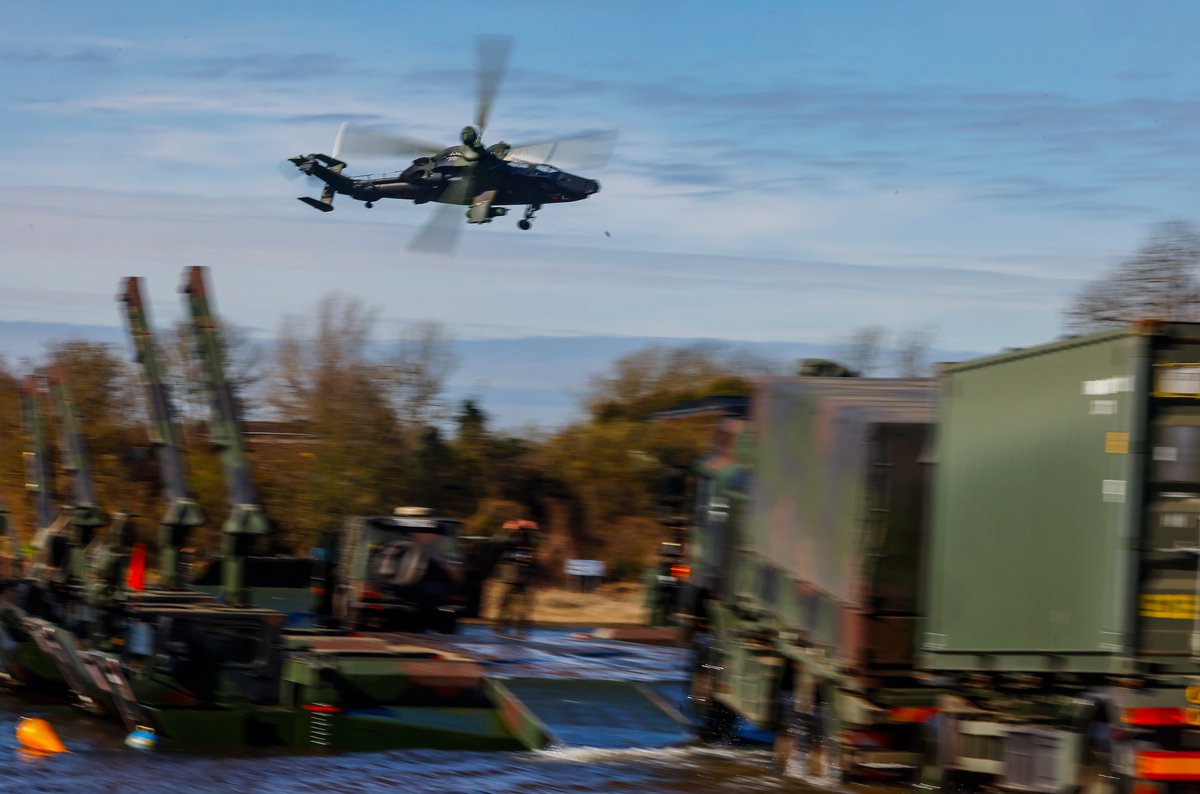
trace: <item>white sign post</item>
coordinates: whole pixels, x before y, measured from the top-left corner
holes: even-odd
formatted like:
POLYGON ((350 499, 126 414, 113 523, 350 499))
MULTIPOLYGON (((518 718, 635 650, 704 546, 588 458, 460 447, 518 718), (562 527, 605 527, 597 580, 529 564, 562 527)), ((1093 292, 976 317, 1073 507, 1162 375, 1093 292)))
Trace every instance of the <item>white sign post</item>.
POLYGON ((583 560, 573 559, 565 561, 564 569, 570 583, 581 591, 591 591, 598 584, 605 574, 606 566, 605 561, 595 560, 583 560))

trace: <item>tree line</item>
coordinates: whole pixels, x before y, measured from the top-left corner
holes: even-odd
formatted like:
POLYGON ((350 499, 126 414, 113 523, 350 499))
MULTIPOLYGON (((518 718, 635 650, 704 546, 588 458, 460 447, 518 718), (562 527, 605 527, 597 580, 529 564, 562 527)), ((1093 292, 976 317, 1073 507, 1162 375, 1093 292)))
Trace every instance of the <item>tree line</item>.
MULTIPOLYGON (((595 375, 583 390, 582 418, 558 430, 499 431, 476 399, 449 401, 445 384, 455 365, 453 338, 437 323, 414 324, 390 344, 376 342, 377 312, 354 298, 333 294, 323 298, 314 312, 286 319, 276 342, 262 345, 222 322, 226 369, 246 423, 255 486, 275 527, 275 548, 301 554, 350 515, 385 514, 400 505, 421 505, 465 520, 467 533, 491 534, 508 518, 533 518, 547 530, 551 558, 604 558, 615 575, 636 574, 668 533, 668 520, 691 509, 693 468, 709 444, 713 420, 651 421, 658 413, 708 397, 748 395, 751 377, 794 373, 796 365, 788 366, 718 343, 653 346, 616 360, 608 372, 595 375)), ((35 528, 22 462, 29 443, 21 423, 19 396, 25 377, 57 364, 68 370, 100 502, 107 511, 138 515, 138 538, 151 545, 164 507, 141 377, 129 348, 82 340, 53 343, 39 361, 0 362, 0 493, 19 538, 29 540, 35 528)), ((221 464, 211 440, 203 375, 191 355, 186 321, 158 333, 158 347, 183 433, 190 484, 210 521, 190 539, 202 556, 220 548, 220 524, 227 512, 221 464)), ((56 420, 47 410, 48 448, 60 506, 70 497, 56 420)), ((877 363, 883 331, 854 332, 871 338, 871 359, 877 363)), ((910 341, 905 360, 920 358, 910 341)))

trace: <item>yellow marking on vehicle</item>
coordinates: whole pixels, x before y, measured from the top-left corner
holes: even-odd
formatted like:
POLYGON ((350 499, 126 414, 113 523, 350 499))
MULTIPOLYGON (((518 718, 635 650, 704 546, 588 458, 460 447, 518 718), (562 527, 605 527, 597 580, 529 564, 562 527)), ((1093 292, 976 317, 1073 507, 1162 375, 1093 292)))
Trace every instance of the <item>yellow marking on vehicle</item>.
POLYGON ((1197 600, 1195 594, 1185 593, 1145 593, 1140 595, 1139 603, 1140 609, 1139 613, 1141 617, 1152 618, 1193 620, 1197 618, 1197 600))
POLYGON ((1107 432, 1105 440, 1105 452, 1111 454, 1127 454, 1129 447, 1129 434, 1126 432, 1107 432))

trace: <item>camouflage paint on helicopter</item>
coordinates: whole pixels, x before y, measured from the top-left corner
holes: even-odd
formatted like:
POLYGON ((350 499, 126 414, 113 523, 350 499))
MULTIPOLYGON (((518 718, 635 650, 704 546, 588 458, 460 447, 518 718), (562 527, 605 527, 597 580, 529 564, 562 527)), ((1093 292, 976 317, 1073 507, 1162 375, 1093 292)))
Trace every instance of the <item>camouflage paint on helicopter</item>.
MULTIPOLYGON (((509 206, 526 206, 518 226, 527 231, 536 212, 547 204, 581 201, 599 191, 600 183, 550 165, 550 160, 571 160, 583 167, 599 167, 607 160, 616 138, 613 131, 594 132, 532 144, 513 146, 503 142, 484 147, 482 137, 512 43, 507 37, 480 37, 479 42, 479 96, 475 124, 461 129, 460 144, 445 148, 403 136, 342 124, 331 154, 315 153, 288 158, 301 173, 317 178, 325 184, 320 199, 302 196, 299 200, 325 213, 333 210, 333 199, 338 193, 364 202, 369 209, 375 201, 388 198, 467 207, 467 223, 482 224, 507 214, 509 206), (340 158, 346 153, 369 157, 416 156, 406 169, 388 174, 353 177, 342 173, 348 164, 340 158)), ((455 213, 434 215, 430 226, 460 226, 455 213)), ((424 229, 416 242, 436 236, 424 229)), ((450 248, 453 240, 450 231, 441 247, 450 248)))

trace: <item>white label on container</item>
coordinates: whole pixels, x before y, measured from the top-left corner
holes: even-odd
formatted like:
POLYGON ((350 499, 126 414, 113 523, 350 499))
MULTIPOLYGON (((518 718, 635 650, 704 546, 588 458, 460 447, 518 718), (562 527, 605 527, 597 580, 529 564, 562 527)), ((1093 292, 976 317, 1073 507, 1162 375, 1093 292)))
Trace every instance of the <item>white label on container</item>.
POLYGON ((1177 449, 1174 447, 1154 447, 1153 454, 1153 459, 1157 461, 1174 462, 1177 460, 1177 449))
POLYGON ((1122 480, 1103 480, 1102 485, 1102 490, 1103 500, 1107 502, 1124 503, 1126 498, 1126 481, 1122 480))
POLYGON ((1093 415, 1111 415, 1116 413, 1118 404, 1116 400, 1092 400, 1090 403, 1089 413, 1093 415))
POLYGON ((1085 395, 1092 396, 1101 396, 1133 391, 1133 377, 1113 377, 1101 379, 1091 380, 1082 382, 1081 392, 1085 395))

